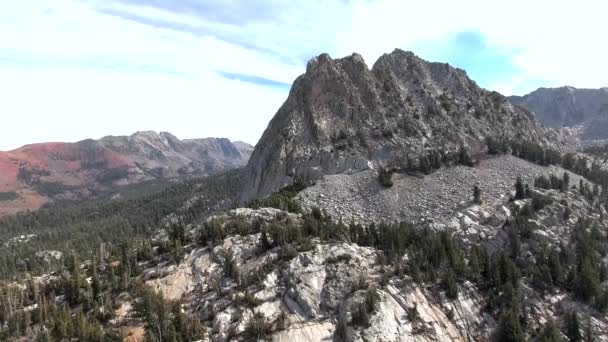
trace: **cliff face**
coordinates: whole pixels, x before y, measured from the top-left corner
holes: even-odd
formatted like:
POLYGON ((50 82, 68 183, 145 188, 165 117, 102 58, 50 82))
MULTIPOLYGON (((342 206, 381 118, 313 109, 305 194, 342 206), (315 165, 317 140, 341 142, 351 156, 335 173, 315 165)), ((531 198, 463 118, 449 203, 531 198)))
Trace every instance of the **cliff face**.
POLYGON ((579 136, 581 140, 585 141, 589 140, 608 139, 608 88, 594 89, 579 89, 571 87, 562 87, 558 88, 541 88, 531 93, 524 96, 513 96, 508 99, 518 105, 524 106, 535 113, 542 124, 548 127, 566 127, 583 126, 579 136))
POLYGON ((523 108, 514 106, 502 95, 479 88, 463 71, 444 64, 424 61, 410 52, 397 50, 382 56, 370 70, 360 55, 355 54, 341 59, 333 59, 325 53, 309 61, 306 72, 294 82, 288 98, 272 120, 255 149, 246 169, 248 182, 243 196, 244 200, 267 195, 298 178, 315 178, 324 174, 333 174, 372 168, 376 164, 389 163, 423 151, 436 150, 445 152, 456 151, 462 146, 481 150, 486 136, 505 137, 546 144, 544 132, 537 124, 532 114, 523 108))

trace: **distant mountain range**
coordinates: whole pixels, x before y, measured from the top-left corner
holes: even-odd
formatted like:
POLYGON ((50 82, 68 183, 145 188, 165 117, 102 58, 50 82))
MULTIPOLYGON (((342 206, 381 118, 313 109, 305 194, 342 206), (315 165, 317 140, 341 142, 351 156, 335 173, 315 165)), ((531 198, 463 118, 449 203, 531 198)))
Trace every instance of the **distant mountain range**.
POLYGON ((51 199, 73 199, 86 197, 103 192, 114 187, 152 180, 169 179, 210 174, 229 169, 237 168, 246 164, 253 149, 251 145, 241 142, 233 142, 224 138, 213 138, 181 140, 169 133, 138 132, 130 136, 108 136, 98 140, 85 140, 74 143, 46 143, 27 145, 12 151, 0 152, 0 215, 13 213, 26 209, 35 209, 51 199))
POLYGON ((548 127, 580 127, 579 137, 583 142, 608 139, 608 88, 592 89, 579 89, 571 87, 562 87, 558 88, 541 88, 524 96, 512 96, 508 98, 512 103, 523 106, 534 112, 541 123, 548 127))

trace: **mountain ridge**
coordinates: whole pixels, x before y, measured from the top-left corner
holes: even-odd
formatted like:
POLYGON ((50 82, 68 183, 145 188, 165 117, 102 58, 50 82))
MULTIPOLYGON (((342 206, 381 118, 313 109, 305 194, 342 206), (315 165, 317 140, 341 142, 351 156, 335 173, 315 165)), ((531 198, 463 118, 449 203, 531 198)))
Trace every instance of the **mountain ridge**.
POLYGON ((0 192, 14 194, 11 201, 0 201, 0 214, 10 214, 26 209, 36 209, 44 203, 54 198, 61 199, 72 199, 88 197, 99 192, 104 192, 113 187, 153 180, 161 180, 206 175, 244 166, 253 147, 245 143, 233 143, 226 138, 180 139, 167 132, 142 131, 128 136, 106 136, 98 140, 88 139, 72 143, 56 142, 29 144, 13 150, 0 153, 0 192))
POLYGON ((608 139, 608 87, 594 89, 590 88, 578 88, 567 86, 554 88, 540 88, 528 94, 521 96, 512 96, 508 99, 513 103, 527 108, 535 113, 542 124, 548 127, 579 127, 579 137, 583 142, 608 139))

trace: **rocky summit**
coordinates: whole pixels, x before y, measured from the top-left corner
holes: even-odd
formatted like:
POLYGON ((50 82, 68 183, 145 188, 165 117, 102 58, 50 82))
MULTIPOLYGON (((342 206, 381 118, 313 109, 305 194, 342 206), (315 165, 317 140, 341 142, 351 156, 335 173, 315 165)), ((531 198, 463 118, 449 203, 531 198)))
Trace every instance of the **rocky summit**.
POLYGON ((462 71, 447 64, 427 62, 412 53, 397 49, 391 53, 382 55, 370 70, 359 54, 335 60, 325 53, 309 61, 306 73, 296 79, 287 99, 270 123, 256 147, 247 166, 248 185, 244 194, 244 200, 267 195, 299 178, 317 178, 321 175, 370 169, 375 164, 393 163, 424 152, 439 151, 443 155, 456 152, 464 146, 473 152, 485 148, 485 139, 489 136, 546 144, 545 134, 529 111, 513 105, 500 93, 483 90, 462 71))
POLYGON ((567 86, 558 88, 541 88, 523 96, 512 96, 508 99, 513 103, 525 107, 534 112, 541 123, 548 127, 573 127, 578 128, 578 135, 581 140, 588 143, 599 140, 604 142, 608 137, 608 88, 592 89, 579 89, 567 86))

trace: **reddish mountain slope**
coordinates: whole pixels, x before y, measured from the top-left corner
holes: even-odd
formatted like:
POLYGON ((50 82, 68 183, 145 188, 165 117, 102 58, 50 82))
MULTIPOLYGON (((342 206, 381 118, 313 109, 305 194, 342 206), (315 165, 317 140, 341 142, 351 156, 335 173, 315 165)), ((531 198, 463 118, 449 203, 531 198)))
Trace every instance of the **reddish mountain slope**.
POLYGON ((169 133, 139 132, 130 136, 118 137, 109 136, 99 140, 86 140, 74 143, 47 143, 27 145, 16 150, 0 153, 0 216, 28 209, 36 209, 46 202, 53 199, 77 199, 106 191, 114 186, 126 185, 148 180, 165 179, 208 174, 245 165, 253 148, 249 145, 240 142, 232 143, 228 139, 212 138, 181 141, 169 133))

